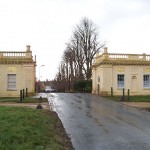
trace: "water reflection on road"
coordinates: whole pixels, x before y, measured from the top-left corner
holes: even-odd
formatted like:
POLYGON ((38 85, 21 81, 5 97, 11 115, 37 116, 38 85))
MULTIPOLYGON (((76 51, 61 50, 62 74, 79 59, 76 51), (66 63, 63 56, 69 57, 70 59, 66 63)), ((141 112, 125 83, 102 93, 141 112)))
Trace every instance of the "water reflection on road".
POLYGON ((136 109, 104 99, 98 96, 90 94, 74 93, 49 93, 48 96, 49 101, 53 110, 57 112, 67 132, 71 138, 73 145, 76 150, 135 150, 145 150, 143 149, 150 150, 150 113, 148 112, 140 111, 136 109))

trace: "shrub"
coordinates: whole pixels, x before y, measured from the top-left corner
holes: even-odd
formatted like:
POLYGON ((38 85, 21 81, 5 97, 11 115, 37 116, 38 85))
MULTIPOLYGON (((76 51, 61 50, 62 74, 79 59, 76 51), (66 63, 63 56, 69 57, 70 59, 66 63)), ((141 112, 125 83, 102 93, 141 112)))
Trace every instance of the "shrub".
POLYGON ((77 80, 79 81, 74 81, 74 90, 78 92, 91 92, 92 90, 92 80, 77 80))

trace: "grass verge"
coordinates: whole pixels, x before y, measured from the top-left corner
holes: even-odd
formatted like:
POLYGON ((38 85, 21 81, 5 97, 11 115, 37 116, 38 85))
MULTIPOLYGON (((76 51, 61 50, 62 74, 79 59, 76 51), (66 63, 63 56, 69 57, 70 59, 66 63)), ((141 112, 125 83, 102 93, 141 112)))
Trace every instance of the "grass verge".
MULTIPOLYGON (((146 95, 148 96, 130 96, 129 99, 126 95, 125 97, 125 100, 123 101, 130 102, 150 102, 150 95, 146 95)), ((107 98, 111 100, 118 101, 120 101, 121 96, 111 96, 113 97, 109 96, 105 96, 105 98, 107 98)))
POLYGON ((45 110, 38 110, 29 108, 11 107, 7 107, 1 106, 0 109, 0 140, 0 149, 3 150, 22 150, 27 149, 27 150, 31 149, 38 150, 73 150, 72 145, 68 137, 64 131, 62 124, 57 115, 55 112, 53 112, 45 110))

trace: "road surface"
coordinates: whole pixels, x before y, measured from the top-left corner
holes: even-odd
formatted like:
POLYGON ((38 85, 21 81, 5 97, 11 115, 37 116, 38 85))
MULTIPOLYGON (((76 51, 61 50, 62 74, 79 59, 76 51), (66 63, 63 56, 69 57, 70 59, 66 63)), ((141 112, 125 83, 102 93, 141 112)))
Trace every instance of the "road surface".
POLYGON ((150 150, 150 112, 142 111, 132 107, 126 106, 120 103, 113 102, 96 95, 79 93, 48 93, 48 99, 50 103, 53 110, 57 112, 68 134, 71 138, 75 150, 150 150))

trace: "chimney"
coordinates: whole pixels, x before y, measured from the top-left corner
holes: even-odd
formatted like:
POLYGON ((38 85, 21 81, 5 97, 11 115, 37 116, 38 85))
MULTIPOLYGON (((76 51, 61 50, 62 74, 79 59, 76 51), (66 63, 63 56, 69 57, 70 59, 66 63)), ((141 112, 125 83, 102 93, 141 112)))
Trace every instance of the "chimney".
POLYGON ((26 51, 29 52, 30 52, 30 48, 31 46, 30 45, 26 45, 26 49, 27 47, 26 51))
POLYGON ((104 48, 104 52, 105 54, 108 53, 107 49, 109 48, 105 47, 104 48))

